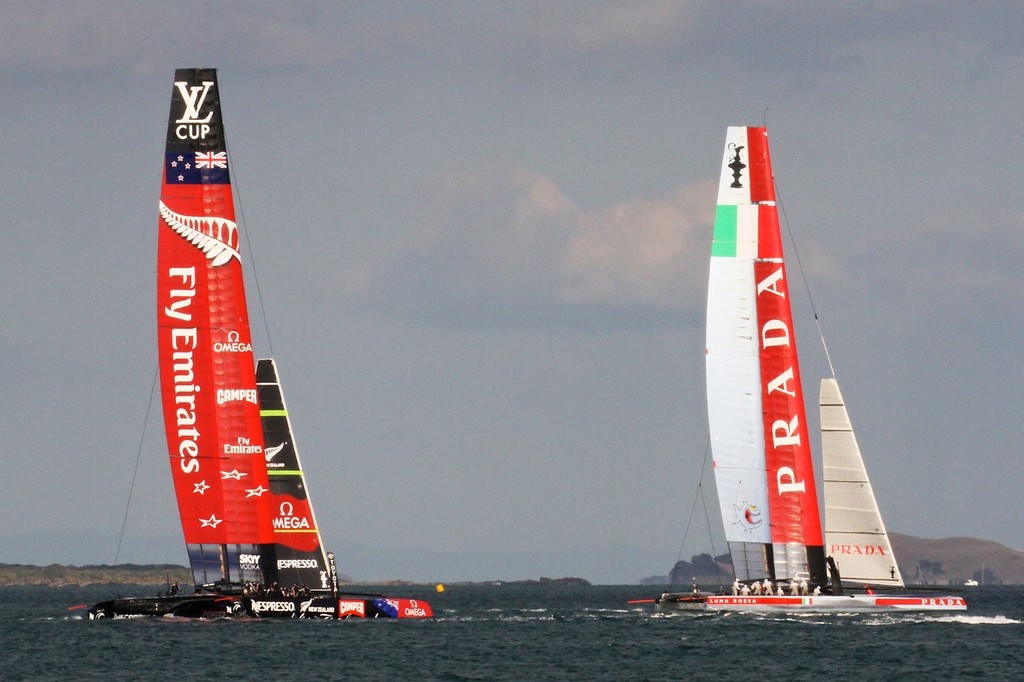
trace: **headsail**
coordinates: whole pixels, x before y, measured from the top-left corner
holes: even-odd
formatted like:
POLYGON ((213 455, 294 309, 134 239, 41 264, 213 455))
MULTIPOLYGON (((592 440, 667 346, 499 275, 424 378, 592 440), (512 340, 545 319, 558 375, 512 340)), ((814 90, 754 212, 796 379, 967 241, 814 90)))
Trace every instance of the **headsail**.
POLYGON ((843 579, 850 582, 900 587, 904 585, 863 461, 836 378, 822 379, 820 390, 820 398, 825 510, 825 538, 827 551, 835 560, 843 579))
POLYGON ((157 292, 158 346, 163 410, 173 479, 191 567, 196 584, 260 580, 259 546, 273 541, 270 500, 252 349, 216 74, 214 69, 177 69, 175 75, 167 133, 158 227, 157 292))
POLYGON ((825 576, 821 527, 803 399, 766 130, 761 128, 729 127, 720 180, 709 276, 706 361, 709 422, 721 511, 737 577, 746 580, 768 576, 787 580, 808 573, 813 581, 824 582, 825 576))
POLYGON ((317 590, 332 590, 330 571, 311 504, 304 474, 299 459, 274 359, 259 359, 257 366, 257 382, 265 445, 265 461, 270 483, 270 497, 274 514, 272 522, 274 539, 273 544, 265 546, 261 558, 266 581, 279 582, 282 586, 295 585, 317 590))

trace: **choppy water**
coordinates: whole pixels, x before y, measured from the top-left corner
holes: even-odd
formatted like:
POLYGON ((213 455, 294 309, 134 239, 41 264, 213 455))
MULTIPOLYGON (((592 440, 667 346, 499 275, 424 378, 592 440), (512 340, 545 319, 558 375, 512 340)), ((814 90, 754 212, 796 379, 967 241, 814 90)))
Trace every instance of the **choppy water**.
POLYGON ((196 621, 172 619, 92 622, 67 607, 115 596, 113 589, 0 588, 0 680, 48 679, 183 679, 210 678, 257 680, 370 678, 453 680, 540 680, 837 679, 910 680, 983 678, 987 680, 1024 680, 1024 587, 984 587, 967 590, 970 608, 966 614, 923 614, 766 616, 692 613, 659 616, 647 606, 627 606, 628 599, 654 595, 658 591, 636 586, 598 586, 583 588, 450 586, 442 595, 406 588, 393 590, 396 595, 428 598, 437 617, 429 621, 196 621))

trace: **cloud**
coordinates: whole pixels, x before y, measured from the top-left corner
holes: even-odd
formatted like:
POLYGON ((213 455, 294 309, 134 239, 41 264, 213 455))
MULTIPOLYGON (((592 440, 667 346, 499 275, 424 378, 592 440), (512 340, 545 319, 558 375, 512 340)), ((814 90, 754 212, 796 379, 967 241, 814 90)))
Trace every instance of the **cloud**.
POLYGON ((504 68, 531 75, 570 69, 574 74, 650 73, 652 69, 675 73, 707 68, 707 54, 717 54, 716 64, 726 61, 735 69, 769 71, 781 79, 813 76, 812 64, 844 72, 877 50, 879 36, 904 44, 955 44, 980 74, 994 56, 1020 52, 1020 21, 1012 3, 947 4, 922 13, 916 3, 869 5, 817 5, 800 2, 712 4, 672 0, 573 3, 538 0, 513 3, 388 3, 189 1, 171 3, 141 0, 132 3, 97 0, 14 0, 0 5, 0 69, 13 79, 64 78, 113 70, 120 73, 150 73, 186 63, 264 74, 300 67, 315 69, 350 67, 362 72, 382 67, 393 76, 395 64, 504 68))
POLYGON ((548 177, 519 168, 501 168, 450 177, 435 198, 421 227, 374 263, 361 262, 345 270, 341 292, 351 303, 391 314, 444 323, 520 325, 593 323, 595 315, 664 316, 675 317, 703 306, 708 245, 713 215, 714 191, 710 180, 678 189, 659 199, 636 198, 599 210, 583 210, 548 177))
POLYGON ((640 199, 619 203, 605 211, 580 214, 573 228, 562 270, 563 281, 558 295, 565 301, 574 303, 609 302, 636 303, 665 308, 675 308, 697 303, 704 289, 703 278, 713 212, 714 192, 712 182, 706 181, 691 187, 680 187, 668 197, 654 200, 640 199))

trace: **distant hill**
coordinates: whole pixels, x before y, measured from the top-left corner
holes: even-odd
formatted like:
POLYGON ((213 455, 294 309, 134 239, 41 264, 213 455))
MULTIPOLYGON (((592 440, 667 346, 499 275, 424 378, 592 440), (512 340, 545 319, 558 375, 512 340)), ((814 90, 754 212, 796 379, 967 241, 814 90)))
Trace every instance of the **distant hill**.
POLYGON ((996 542, 966 537, 958 537, 939 539, 924 539, 896 533, 889 533, 904 581, 910 584, 961 584, 968 579, 974 579, 984 584, 1024 584, 1024 552, 1014 550, 996 542))
POLYGON ((68 566, 53 564, 45 567, 19 564, 0 564, 0 586, 35 585, 56 587, 112 584, 139 585, 164 585, 177 581, 183 584, 191 584, 190 570, 182 566, 166 564, 156 565, 144 565, 124 564, 116 566, 104 565, 68 566))
MULTIPOLYGON (((996 542, 966 537, 957 537, 941 539, 927 539, 891 532, 890 537, 904 581, 909 584, 961 585, 970 578, 984 584, 1024 584, 1024 552, 1011 549, 996 542)), ((667 584, 689 586, 693 580, 700 586, 712 589, 718 585, 728 585, 734 580, 729 555, 721 555, 713 558, 708 554, 701 554, 676 563, 669 574, 667 584)), ((666 584, 666 577, 653 576, 640 581, 645 584, 666 584)))
MULTIPOLYGON (((0 564, 0 587, 13 586, 46 586, 50 587, 108 585, 165 586, 176 581, 183 585, 192 585, 191 571, 185 566, 166 564, 148 565, 123 564, 116 566, 104 565, 68 566, 57 564, 38 566, 19 564, 0 564)), ((542 577, 538 579, 504 581, 498 580, 485 583, 463 582, 451 582, 450 584, 535 585, 556 587, 569 586, 587 586, 591 583, 582 578, 574 577, 551 578, 542 577)), ((426 584, 409 581, 354 582, 347 576, 339 576, 343 585, 422 585, 426 584)))

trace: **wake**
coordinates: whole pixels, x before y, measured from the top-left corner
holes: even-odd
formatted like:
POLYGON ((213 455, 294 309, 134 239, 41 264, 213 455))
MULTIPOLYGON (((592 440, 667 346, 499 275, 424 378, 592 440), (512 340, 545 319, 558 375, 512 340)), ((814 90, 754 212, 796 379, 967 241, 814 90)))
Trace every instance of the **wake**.
POLYGON ((1000 615, 992 616, 987 616, 960 614, 956 615, 935 615, 908 617, 905 613, 898 616, 893 615, 864 622, 867 625, 877 625, 875 626, 914 623, 958 623, 970 625, 1018 625, 1024 621, 1000 615))

